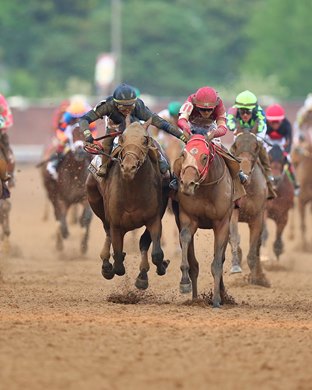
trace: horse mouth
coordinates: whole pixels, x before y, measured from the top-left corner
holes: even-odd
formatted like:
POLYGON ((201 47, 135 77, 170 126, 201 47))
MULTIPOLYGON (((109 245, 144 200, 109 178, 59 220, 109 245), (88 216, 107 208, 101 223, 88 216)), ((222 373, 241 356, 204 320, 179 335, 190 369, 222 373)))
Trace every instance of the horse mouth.
POLYGON ((184 195, 189 196, 193 196, 197 187, 195 183, 180 183, 180 190, 184 195))

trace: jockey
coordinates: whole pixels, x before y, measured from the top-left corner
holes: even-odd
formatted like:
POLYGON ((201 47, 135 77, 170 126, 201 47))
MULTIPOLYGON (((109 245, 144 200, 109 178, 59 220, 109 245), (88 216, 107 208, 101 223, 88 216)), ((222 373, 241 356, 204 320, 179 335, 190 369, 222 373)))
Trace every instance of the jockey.
MULTIPOLYGON (((234 132, 235 136, 242 129, 248 129, 256 135, 260 133, 265 134, 267 128, 265 115, 263 110, 257 101, 257 97, 253 93, 248 90, 246 90, 237 95, 235 103, 228 111, 227 119, 227 123, 229 130, 234 132)), ((273 181, 274 179, 272 175, 269 158, 266 149, 264 148, 263 141, 258 138, 259 152, 259 158, 263 168, 268 188, 268 199, 273 199, 277 196, 273 187, 273 181)))
MULTIPOLYGON (((222 100, 213 87, 205 86, 200 88, 194 93, 189 96, 183 104, 179 112, 179 118, 177 123, 188 140, 191 136, 191 135, 196 133, 196 127, 207 130, 206 135, 208 141, 214 140, 214 143, 220 146, 225 153, 224 158, 229 153, 226 148, 222 145, 219 137, 225 135, 227 131, 226 120, 226 111, 222 100)), ((243 172, 238 169, 238 176, 241 183, 247 182, 247 177, 243 172)), ((170 183, 170 187, 176 191, 178 188, 178 182, 175 177, 170 183)), ((238 164, 236 160, 234 164, 238 164)), ((234 176, 233 179, 237 179, 234 176)))
POLYGON ((13 124, 13 116, 10 108, 4 96, 0 94, 0 143, 3 149, 3 153, 8 167, 8 174, 7 178, 9 187, 14 187, 14 176, 15 160, 13 152, 9 143, 9 139, 7 131, 13 124))
MULTIPOLYGON (((91 110, 84 115, 79 120, 79 125, 84 132, 86 142, 91 143, 95 142, 88 125, 101 118, 109 117, 106 133, 108 134, 116 132, 116 130, 125 131, 125 120, 127 115, 131 115, 131 122, 138 121, 146 121, 152 117, 151 124, 171 134, 185 142, 186 138, 179 128, 171 124, 154 113, 147 107, 141 99, 137 97, 135 89, 127 84, 121 84, 114 90, 113 95, 100 102, 91 110)), ((108 137, 103 140, 102 144, 103 150, 107 155, 102 155, 102 164, 97 173, 100 177, 106 177, 108 166, 110 159, 108 155, 112 152, 114 137, 108 137)), ((161 156, 159 156, 159 162, 160 172, 165 173, 169 168, 169 163, 161 156)))
MULTIPOLYGON (((60 163, 63 159, 66 153, 70 150, 73 145, 73 139, 72 132, 80 117, 90 110, 91 106, 83 99, 79 98, 74 98, 69 105, 58 122, 58 127, 56 131, 57 144, 56 151, 51 157, 47 165, 47 170, 55 181, 58 177, 57 169, 60 163)), ((90 130, 93 136, 96 137, 96 129, 95 124, 90 126, 90 130)))
POLYGON ((292 141, 292 126, 289 120, 285 116, 285 111, 283 107, 278 104, 273 104, 267 107, 266 112, 267 125, 266 138, 271 144, 278 143, 284 150, 285 158, 288 169, 289 174, 295 190, 295 194, 298 195, 299 193, 299 186, 296 180, 294 167, 291 161, 290 153, 291 149, 292 141))

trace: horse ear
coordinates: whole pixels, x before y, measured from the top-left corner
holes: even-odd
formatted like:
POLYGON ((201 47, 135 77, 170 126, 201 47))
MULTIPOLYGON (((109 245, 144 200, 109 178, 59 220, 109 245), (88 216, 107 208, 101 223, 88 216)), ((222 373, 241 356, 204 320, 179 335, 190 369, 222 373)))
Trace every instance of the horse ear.
POLYGON ((130 114, 128 114, 125 119, 125 121, 126 129, 131 123, 131 118, 130 114))
POLYGON ((151 124, 152 122, 152 117, 151 117, 148 119, 149 120, 145 122, 142 126, 143 126, 146 131, 147 129, 151 124))

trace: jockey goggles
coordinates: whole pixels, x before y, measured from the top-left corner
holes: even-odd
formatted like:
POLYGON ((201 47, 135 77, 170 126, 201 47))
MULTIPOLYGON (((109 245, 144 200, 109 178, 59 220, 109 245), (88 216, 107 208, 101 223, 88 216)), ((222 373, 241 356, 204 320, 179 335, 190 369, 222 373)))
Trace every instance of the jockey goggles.
POLYGON ((211 112, 215 109, 213 108, 205 108, 197 107, 199 111, 207 112, 211 112))
POLYGON ((252 111, 252 110, 244 108, 239 108, 239 111, 240 115, 251 115, 252 111))

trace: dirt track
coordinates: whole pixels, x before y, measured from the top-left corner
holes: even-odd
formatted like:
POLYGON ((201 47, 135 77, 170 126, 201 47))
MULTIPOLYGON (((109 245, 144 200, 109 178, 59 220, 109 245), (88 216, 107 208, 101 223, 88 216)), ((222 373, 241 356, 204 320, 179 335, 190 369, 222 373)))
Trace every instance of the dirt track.
MULTIPOLYGON (((17 185, 12 194, 12 216, 11 255, 6 257, 1 253, 0 264, 1 276, 0 289, 0 388, 6 389, 147 389, 312 389, 311 353, 312 345, 312 254, 299 252, 297 243, 289 241, 285 234, 286 252, 278 265, 266 261, 267 275, 273 286, 269 289, 246 285, 245 278, 248 272, 245 261, 243 275, 229 275, 229 255, 225 265, 225 282, 229 293, 238 305, 226 305, 221 309, 213 309, 203 304, 187 305, 188 296, 180 296, 178 288, 180 277, 180 257, 176 253, 172 216, 166 216, 164 229, 166 239, 165 252, 171 263, 166 276, 158 277, 153 266, 150 273, 150 288, 146 293, 139 295, 132 286, 138 270, 139 258, 133 237, 129 235, 126 245, 126 262, 127 276, 109 281, 103 279, 100 273, 101 264, 99 258, 103 235, 99 221, 93 217, 89 253, 82 258, 79 254, 80 232, 78 226, 70 226, 71 234, 62 257, 55 251, 54 236, 56 226, 51 212, 49 222, 42 222, 45 199, 38 171, 30 166, 20 166, 17 175, 17 185), (136 298, 137 304, 120 304, 111 302, 119 293, 119 299, 136 298)), ((210 270, 212 235, 207 230, 198 233, 196 249, 201 268, 199 285, 200 293, 208 293, 212 286, 210 270)), ((247 235, 241 238, 244 254, 248 240, 247 235)), ((240 225, 240 232, 247 234, 246 226, 240 225)))

